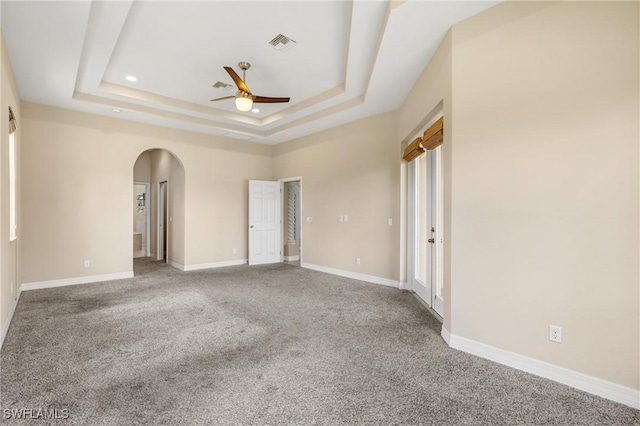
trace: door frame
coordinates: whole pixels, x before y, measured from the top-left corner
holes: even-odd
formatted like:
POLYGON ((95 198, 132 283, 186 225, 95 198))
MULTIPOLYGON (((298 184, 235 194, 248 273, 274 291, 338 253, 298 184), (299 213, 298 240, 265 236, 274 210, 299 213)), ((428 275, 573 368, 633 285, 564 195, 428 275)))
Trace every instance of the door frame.
MULTIPOLYGON (((416 170, 418 166, 417 159, 409 163, 407 170, 407 256, 407 283, 410 290, 417 294, 415 286, 420 284, 415 283, 416 264, 416 246, 417 242, 416 235, 417 206, 416 187, 416 170)), ((420 297, 420 298, 433 312, 440 316, 443 316, 435 310, 435 302, 434 298, 435 294, 435 283, 433 279, 433 245, 430 243, 427 251, 427 274, 429 281, 426 286, 429 297, 427 301, 420 297)), ((408 140, 412 140, 417 137, 421 137, 424 131, 432 125, 439 119, 443 117, 444 112, 441 103, 432 113, 427 116, 420 127, 421 131, 412 135, 408 140)), ((432 196, 434 184, 431 181, 432 165, 429 157, 427 160, 427 173, 429 177, 428 185, 424 186, 429 192, 427 198, 427 205, 428 227, 430 227, 432 222, 432 196)), ((444 229, 440 229, 440 235, 444 233, 444 229)), ((423 155, 429 155, 426 151, 423 155)), ((444 199, 440 200, 444 205, 444 199)), ((441 167, 445 166, 441 162, 441 167)))
POLYGON ((145 217, 146 224, 146 228, 145 232, 146 236, 145 240, 146 250, 146 257, 149 257, 151 252, 150 249, 150 222, 151 190, 151 186, 150 182, 142 182, 134 181, 133 184, 136 185, 145 185, 145 211, 146 219, 145 217))
MULTIPOLYGON (((299 262, 301 267, 303 264, 303 216, 303 177, 299 176, 295 177, 292 177, 279 179, 280 184, 281 194, 285 193, 284 192, 284 185, 288 182, 300 182, 299 195, 299 204, 300 224, 299 228, 300 232, 299 237, 299 262)), ((284 205, 285 201, 283 196, 282 198, 281 196, 283 205, 281 209, 281 229, 284 222, 284 205)), ((284 262, 284 238, 282 238, 282 243, 281 262, 284 262)))
MULTIPOLYGON (((157 251, 156 260, 164 260, 164 236, 161 231, 160 224, 160 218, 163 217, 163 226, 166 230, 169 214, 168 215, 169 205, 169 193, 168 178, 162 178, 158 180, 157 187, 158 191, 157 214, 157 251), (165 203, 167 207, 167 213, 166 217, 162 215, 162 207, 165 203), (166 198, 162 191, 162 187, 163 183, 166 187, 166 198)), ((167 228, 166 237, 166 263, 169 264, 169 233, 167 228)))

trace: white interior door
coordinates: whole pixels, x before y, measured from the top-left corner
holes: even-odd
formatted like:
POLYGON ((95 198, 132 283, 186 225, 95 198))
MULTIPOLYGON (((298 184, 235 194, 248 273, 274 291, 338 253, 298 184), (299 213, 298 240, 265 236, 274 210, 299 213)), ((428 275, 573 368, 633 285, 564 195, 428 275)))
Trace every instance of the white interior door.
POLYGON ((273 263, 278 263, 282 261, 281 252, 282 246, 281 211, 281 182, 250 180, 249 185, 249 232, 248 261, 249 265, 273 263))
POLYGON ((430 179, 431 183, 430 192, 430 209, 431 237, 429 241, 431 249, 431 282, 433 302, 432 307, 440 316, 444 316, 443 311, 443 297, 442 293, 443 285, 443 217, 444 213, 443 206, 442 154, 442 147, 440 146, 428 153, 430 162, 430 179))
POLYGON ((413 215, 414 221, 413 226, 414 234, 412 290, 425 302, 432 307, 432 290, 430 272, 431 272, 430 257, 430 247, 428 241, 430 237, 431 220, 429 209, 430 205, 429 198, 430 192, 428 184, 429 180, 430 163, 425 153, 413 161, 413 172, 414 208, 413 215))

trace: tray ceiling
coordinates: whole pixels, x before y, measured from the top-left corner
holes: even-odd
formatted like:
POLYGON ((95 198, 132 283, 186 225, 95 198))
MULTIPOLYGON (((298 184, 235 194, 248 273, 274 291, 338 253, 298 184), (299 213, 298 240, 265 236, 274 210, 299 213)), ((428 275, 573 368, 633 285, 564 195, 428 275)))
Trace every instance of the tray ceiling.
POLYGON ((1 6, 2 28, 22 100, 210 134, 275 144, 341 124, 397 108, 405 98, 451 25, 497 3, 493 1, 409 1, 399 2, 377 1, 113 1, 4 1, 1 6), (238 64, 241 60, 252 63, 245 81, 255 95, 292 98, 289 104, 255 104, 259 112, 240 112, 235 109, 233 99, 213 103, 209 99, 234 95, 236 88, 222 66, 231 66, 242 76, 238 64), (294 47, 285 51, 274 48, 269 42, 281 33, 295 41, 294 47), (230 84, 228 88, 213 88, 216 82, 230 84), (128 81, 125 76, 136 76, 136 82, 128 81))

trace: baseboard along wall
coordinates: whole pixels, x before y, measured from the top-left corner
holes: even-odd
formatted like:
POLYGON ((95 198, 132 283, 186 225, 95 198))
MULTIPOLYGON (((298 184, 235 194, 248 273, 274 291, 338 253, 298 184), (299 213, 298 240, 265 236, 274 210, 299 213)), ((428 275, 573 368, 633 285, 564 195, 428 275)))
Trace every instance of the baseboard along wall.
POLYGON ((354 272, 318 265, 302 262, 301 267, 331 274, 376 284, 402 289, 399 281, 354 272))
POLYGON ((173 261, 169 261, 168 264, 182 271, 193 271, 198 270, 218 268, 222 267, 243 265, 247 264, 247 259, 238 259, 236 260, 226 261, 207 263, 188 265, 184 265, 173 261))
POLYGON ((640 391, 552 364, 482 343, 470 339, 450 334, 443 324, 441 336, 450 347, 526 372, 570 386, 588 393, 626 405, 636 409, 640 409, 640 391))
POLYGON ((18 293, 12 304, 10 313, 7 321, 0 332, 0 349, 2 348, 4 341, 10 327, 12 320, 22 292, 21 288, 18 288, 18 293))
POLYGON ((22 283, 21 288, 22 291, 26 291, 40 289, 57 287, 73 285, 94 283, 98 282, 132 278, 134 275, 133 271, 129 271, 125 272, 109 274, 96 275, 73 278, 62 279, 36 282, 22 283))

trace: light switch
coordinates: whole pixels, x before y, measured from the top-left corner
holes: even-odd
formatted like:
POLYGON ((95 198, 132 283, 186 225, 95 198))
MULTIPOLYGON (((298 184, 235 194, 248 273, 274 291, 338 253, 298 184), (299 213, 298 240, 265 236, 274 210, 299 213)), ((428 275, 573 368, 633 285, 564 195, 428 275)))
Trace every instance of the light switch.
POLYGON ((348 215, 344 215, 344 221, 347 222, 348 222, 348 215))
POLYGON ((311 217, 307 217, 306 220, 307 223, 311 223, 313 222, 313 218, 311 217))
POLYGON ((390 217, 388 220, 388 226, 392 226, 393 225, 393 221, 390 217))

